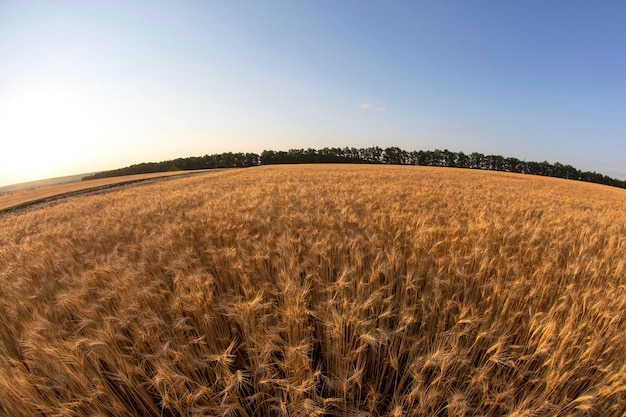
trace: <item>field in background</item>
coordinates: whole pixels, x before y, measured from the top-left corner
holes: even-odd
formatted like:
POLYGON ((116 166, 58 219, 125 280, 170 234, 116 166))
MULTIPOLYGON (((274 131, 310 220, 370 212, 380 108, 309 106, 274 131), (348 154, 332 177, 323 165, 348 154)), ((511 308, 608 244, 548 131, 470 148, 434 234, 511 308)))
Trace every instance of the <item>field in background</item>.
MULTIPOLYGON (((34 189, 19 190, 5 194, 0 194, 0 212, 18 206, 46 200, 58 196, 75 193, 91 189, 142 181, 156 178, 167 177, 177 175, 187 175, 210 171, 208 170, 196 170, 192 171, 178 171, 131 175, 109 178, 82 181, 76 176, 74 181, 59 184, 43 185, 34 189)), ((38 183, 45 184, 45 181, 38 181, 28 184, 33 184, 38 183)))
POLYGON ((547 416, 566 415, 622 416, 626 409, 626 191, 616 188, 542 177, 442 168, 348 165, 295 165, 226 171, 74 199, 48 208, 0 219, 0 415, 232 416, 277 415, 547 416))
POLYGON ((83 177, 92 174, 83 174, 60 177, 51 178, 40 180, 25 182, 2 186, 0 188, 0 196, 17 192, 24 191, 46 187, 54 185, 59 185, 74 182, 80 181, 83 177))

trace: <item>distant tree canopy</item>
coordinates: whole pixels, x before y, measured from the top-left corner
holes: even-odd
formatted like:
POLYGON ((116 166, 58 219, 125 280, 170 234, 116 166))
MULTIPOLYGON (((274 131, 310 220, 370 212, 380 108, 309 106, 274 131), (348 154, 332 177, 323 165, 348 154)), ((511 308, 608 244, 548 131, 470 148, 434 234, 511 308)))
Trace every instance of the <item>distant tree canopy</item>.
POLYGON ((558 162, 551 164, 546 161, 542 162, 525 161, 514 158, 497 155, 486 155, 476 152, 469 154, 436 149, 432 151, 406 151, 397 147, 390 147, 383 149, 379 147, 358 148, 345 148, 301 149, 291 149, 287 151, 264 150, 260 155, 253 153, 234 153, 230 152, 196 157, 181 158, 159 162, 142 163, 119 169, 97 173, 83 178, 85 180, 135 174, 162 172, 174 170, 191 170, 221 168, 250 167, 254 166, 276 164, 321 163, 360 163, 452 167, 489 170, 538 175, 577 180, 626 188, 626 182, 594 172, 583 172, 570 165, 564 165, 558 162))
POLYGON ((81 178, 87 180, 127 175, 151 173, 184 170, 193 170, 223 168, 248 167, 260 165, 260 159, 259 155, 252 153, 237 153, 227 152, 227 153, 207 155, 200 157, 194 157, 180 158, 158 162, 152 162, 136 164, 126 167, 108 171, 101 172, 81 178))

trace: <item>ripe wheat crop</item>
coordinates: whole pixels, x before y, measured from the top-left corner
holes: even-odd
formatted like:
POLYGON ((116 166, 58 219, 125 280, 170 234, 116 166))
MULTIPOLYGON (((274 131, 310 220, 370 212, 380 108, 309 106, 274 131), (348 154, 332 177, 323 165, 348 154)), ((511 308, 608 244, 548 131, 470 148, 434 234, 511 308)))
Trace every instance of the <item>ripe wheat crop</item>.
POLYGON ((622 416, 626 411, 626 190, 563 180, 467 170, 393 166, 267 166, 174 180, 105 194, 71 199, 61 204, 0 219, 0 416, 304 416, 567 416, 622 416))

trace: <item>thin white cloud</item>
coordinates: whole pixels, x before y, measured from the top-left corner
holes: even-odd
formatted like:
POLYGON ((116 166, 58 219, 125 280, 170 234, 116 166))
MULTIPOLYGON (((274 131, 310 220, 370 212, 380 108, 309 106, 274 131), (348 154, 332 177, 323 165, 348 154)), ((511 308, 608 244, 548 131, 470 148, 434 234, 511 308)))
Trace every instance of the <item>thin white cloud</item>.
POLYGON ((387 107, 374 103, 368 102, 364 102, 366 103, 362 103, 357 106, 359 109, 373 111, 383 112, 387 111, 387 107))

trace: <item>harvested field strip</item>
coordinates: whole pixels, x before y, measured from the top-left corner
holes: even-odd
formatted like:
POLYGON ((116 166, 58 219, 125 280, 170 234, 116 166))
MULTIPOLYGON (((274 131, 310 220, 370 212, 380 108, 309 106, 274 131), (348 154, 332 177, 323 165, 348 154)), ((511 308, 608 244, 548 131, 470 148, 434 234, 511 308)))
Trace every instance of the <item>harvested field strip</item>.
POLYGON ((106 190, 111 188, 138 183, 153 181, 160 179, 165 179, 169 177, 195 175, 202 173, 219 171, 219 168, 214 170, 182 171, 146 174, 141 174, 109 178, 85 181, 79 181, 65 184, 48 186, 33 190, 21 191, 3 195, 0 195, 0 213, 18 210, 28 207, 35 204, 44 203, 67 197, 106 190))

